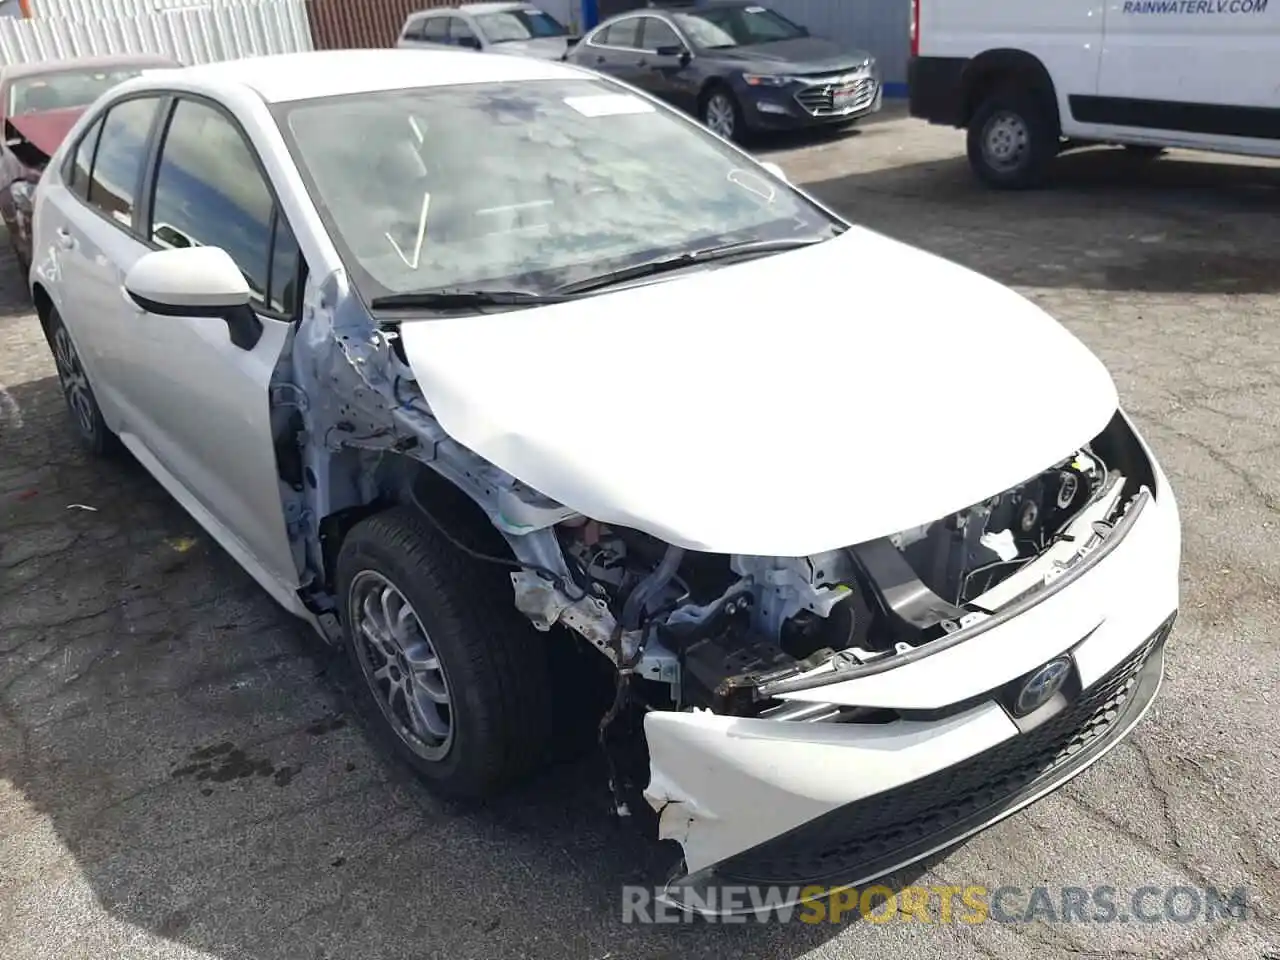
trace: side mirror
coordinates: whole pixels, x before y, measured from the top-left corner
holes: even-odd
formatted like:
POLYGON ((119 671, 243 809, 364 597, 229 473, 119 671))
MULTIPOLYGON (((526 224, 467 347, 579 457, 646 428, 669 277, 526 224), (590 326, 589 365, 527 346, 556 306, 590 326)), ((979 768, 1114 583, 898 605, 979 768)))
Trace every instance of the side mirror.
POLYGON ((130 297, 142 310, 159 316, 220 318, 226 322, 231 342, 240 349, 251 350, 261 338, 264 324, 250 305, 250 289, 244 276, 229 255, 222 248, 203 246, 154 250, 142 256, 127 273, 124 285, 130 297))
POLYGON ((789 178, 783 169, 777 163, 770 161, 761 161, 759 165, 772 175, 785 183, 789 183, 789 178))
POLYGON ((653 52, 657 57, 668 60, 678 60, 681 66, 687 65, 691 59, 691 55, 688 49, 682 45, 676 44, 671 45, 658 46, 653 52))

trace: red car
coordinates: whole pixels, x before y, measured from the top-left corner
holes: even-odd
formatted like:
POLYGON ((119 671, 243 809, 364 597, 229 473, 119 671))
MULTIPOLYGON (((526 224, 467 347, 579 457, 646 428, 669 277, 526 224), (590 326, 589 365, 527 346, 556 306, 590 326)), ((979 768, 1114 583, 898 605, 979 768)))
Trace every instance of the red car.
POLYGON ((181 66, 176 61, 153 54, 125 54, 16 64, 0 68, 0 125, 5 133, 0 150, 0 212, 21 270, 28 272, 31 258, 30 216, 34 189, 49 159, 84 110, 106 90, 149 69, 181 66))

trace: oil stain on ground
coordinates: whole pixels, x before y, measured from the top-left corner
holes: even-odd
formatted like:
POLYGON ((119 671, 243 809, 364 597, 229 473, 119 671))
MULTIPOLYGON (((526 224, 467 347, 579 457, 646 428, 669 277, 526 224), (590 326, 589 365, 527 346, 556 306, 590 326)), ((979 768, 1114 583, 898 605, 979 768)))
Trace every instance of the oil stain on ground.
MULTIPOLYGON (((253 758, 230 742, 226 741, 198 749, 189 754, 185 764, 177 767, 171 772, 171 776, 178 779, 189 778, 199 782, 223 783, 253 777, 272 777, 278 786, 286 786, 298 772, 296 768, 285 766, 278 768, 268 760, 253 758)), ((204 795, 209 795, 202 789, 204 795)))

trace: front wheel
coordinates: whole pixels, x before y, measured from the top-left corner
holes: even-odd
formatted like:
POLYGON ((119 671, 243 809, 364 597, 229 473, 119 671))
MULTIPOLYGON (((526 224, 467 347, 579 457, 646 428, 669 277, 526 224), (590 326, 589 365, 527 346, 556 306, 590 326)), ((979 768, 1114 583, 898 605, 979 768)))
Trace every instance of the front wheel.
POLYGON ((714 87, 704 96, 700 112, 700 118, 706 127, 720 136, 732 141, 740 141, 746 131, 741 109, 736 98, 731 91, 723 87, 714 87))
POLYGON ((352 529, 343 543, 337 565, 337 583, 348 653, 361 681, 362 702, 374 726, 403 760, 440 793, 463 798, 480 798, 495 794, 543 760, 550 736, 551 714, 545 641, 514 608, 510 584, 501 571, 475 567, 427 525, 416 510, 401 507, 368 518, 352 529))
POLYGON ((982 102, 972 116, 967 133, 967 149, 970 165, 977 176, 989 186, 1004 189, 1024 189, 1040 185, 1045 179, 1050 164, 1058 152, 1059 132, 1054 125, 1051 111, 1041 98, 1019 91, 997 91, 982 102))

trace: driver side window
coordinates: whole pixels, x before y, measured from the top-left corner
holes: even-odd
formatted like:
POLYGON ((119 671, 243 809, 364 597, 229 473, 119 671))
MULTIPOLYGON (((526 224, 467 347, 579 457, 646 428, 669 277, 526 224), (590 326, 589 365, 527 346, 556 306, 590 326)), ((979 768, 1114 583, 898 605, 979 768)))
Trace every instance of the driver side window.
POLYGON ((671 26, 664 21, 656 17, 645 17, 644 22, 642 40, 643 49, 653 52, 666 48, 683 48, 684 44, 671 26))
POLYGON ((175 103, 164 138, 155 175, 154 198, 149 235, 151 242, 160 247, 217 246, 228 252, 247 280, 254 305, 259 309, 286 317, 297 315, 302 269, 299 247, 256 160, 255 152, 237 125, 219 109, 198 100, 180 99, 175 103))

